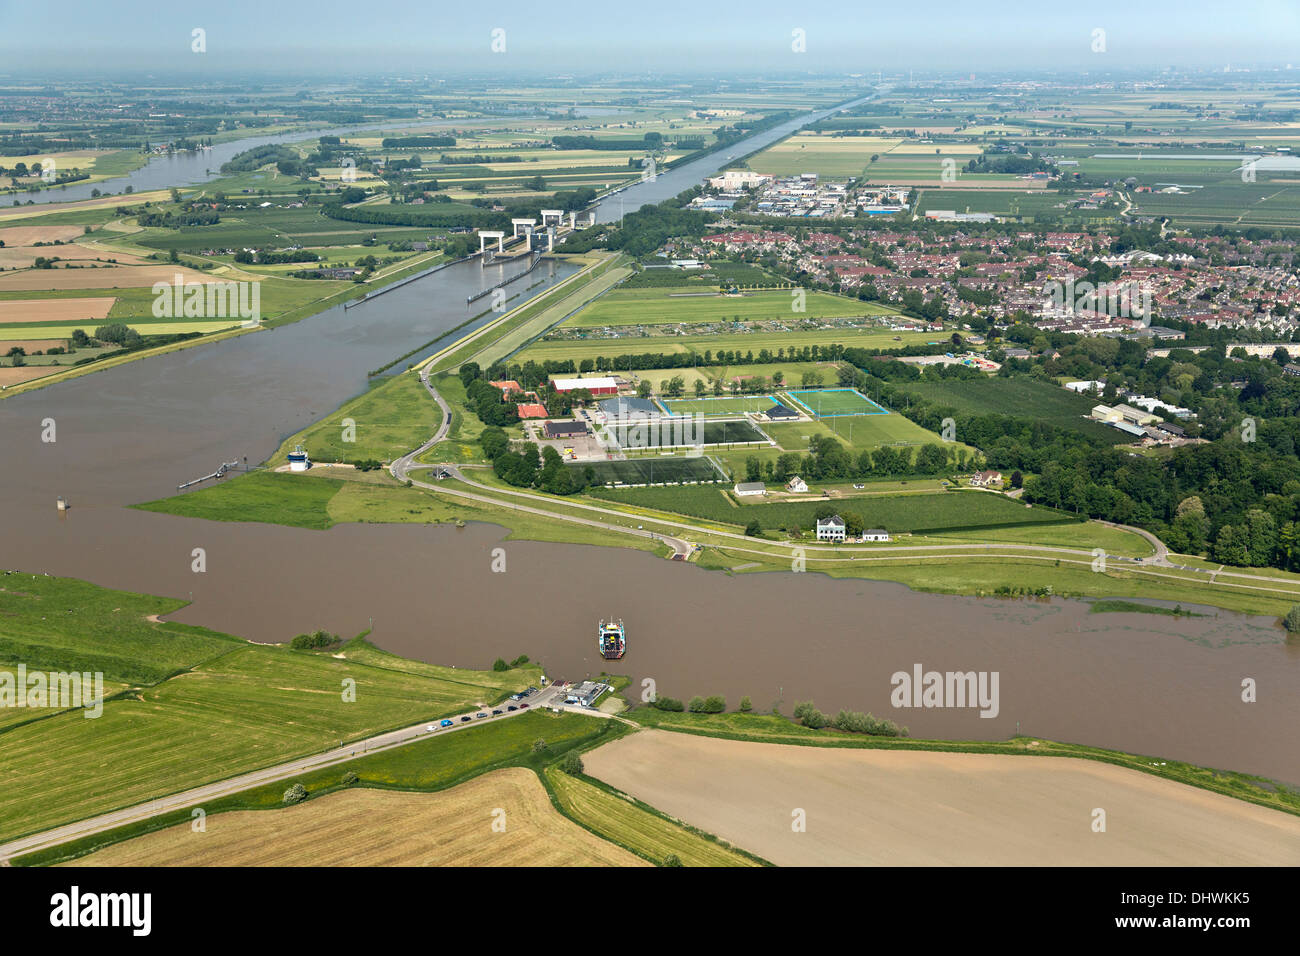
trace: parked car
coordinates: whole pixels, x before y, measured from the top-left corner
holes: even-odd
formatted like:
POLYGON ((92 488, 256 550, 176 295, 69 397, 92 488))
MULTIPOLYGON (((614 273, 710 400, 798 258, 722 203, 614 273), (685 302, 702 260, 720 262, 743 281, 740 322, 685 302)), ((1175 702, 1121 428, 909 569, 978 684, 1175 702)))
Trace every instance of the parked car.
POLYGON ((526 709, 530 706, 526 703, 523 703, 519 705, 520 710, 521 709, 526 709))
POLYGON ((453 720, 449 719, 443 719, 440 723, 440 727, 448 727, 453 726, 453 720))
POLYGON ((507 708, 508 711, 516 711, 520 708, 514 705, 509 705, 507 708))
POLYGON ((461 722, 469 722, 472 718, 468 716, 463 716, 460 718, 461 722))
POLYGON ((486 712, 479 712, 474 716, 477 718, 484 718, 488 716, 486 712))
POLYGON ((494 716, 500 715, 504 712, 500 709, 495 709, 492 712, 493 717, 494 716))

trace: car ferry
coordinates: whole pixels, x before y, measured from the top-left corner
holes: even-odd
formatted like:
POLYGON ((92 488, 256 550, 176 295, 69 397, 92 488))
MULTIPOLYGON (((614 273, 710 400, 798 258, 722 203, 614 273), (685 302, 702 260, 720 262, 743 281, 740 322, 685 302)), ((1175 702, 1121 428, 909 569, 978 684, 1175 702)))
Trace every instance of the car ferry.
POLYGON ((602 657, 608 660, 616 660, 623 658, 626 648, 626 643, 624 627, 622 620, 606 622, 602 620, 599 625, 598 632, 598 647, 602 657))

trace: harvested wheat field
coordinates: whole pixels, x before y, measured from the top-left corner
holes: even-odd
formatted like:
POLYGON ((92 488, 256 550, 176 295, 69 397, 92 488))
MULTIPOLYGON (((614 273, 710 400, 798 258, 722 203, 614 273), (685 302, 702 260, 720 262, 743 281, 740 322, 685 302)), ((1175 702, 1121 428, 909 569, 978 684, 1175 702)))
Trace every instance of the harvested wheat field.
POLYGON ((112 297, 95 297, 91 298, 65 298, 31 299, 0 301, 0 324, 22 322, 76 321, 106 318, 116 299, 112 297))
POLYGON ((8 387, 37 379, 64 370, 61 366, 22 366, 17 368, 6 366, 0 368, 0 387, 8 387))
POLYGON ((158 282, 171 283, 177 274, 182 275, 182 281, 203 283, 228 281, 187 268, 169 265, 129 266, 100 265, 96 268, 42 269, 0 274, 0 291, 17 291, 83 289, 103 289, 149 287, 158 282))
POLYGON ((344 790, 285 809, 214 814, 206 820, 206 833, 194 833, 186 823, 109 847, 69 863, 74 866, 538 866, 648 865, 645 861, 597 837, 558 814, 534 772, 517 767, 491 772, 447 791, 429 794, 366 789, 344 790), (493 810, 505 810, 505 832, 492 832, 493 810))
POLYGON ((0 228, 0 241, 4 242, 6 247, 30 246, 37 242, 53 242, 74 239, 84 234, 84 226, 65 223, 65 225, 13 226, 0 228))
POLYGON ((1300 863, 1300 818, 1152 776, 1094 761, 1068 758, 811 747, 744 742, 649 730, 612 742, 584 756, 586 772, 679 819, 781 865, 1293 865, 1300 863), (1106 810, 1106 832, 1092 832, 1093 808, 1106 810), (797 808, 806 812, 806 832, 793 832, 792 815, 797 808))

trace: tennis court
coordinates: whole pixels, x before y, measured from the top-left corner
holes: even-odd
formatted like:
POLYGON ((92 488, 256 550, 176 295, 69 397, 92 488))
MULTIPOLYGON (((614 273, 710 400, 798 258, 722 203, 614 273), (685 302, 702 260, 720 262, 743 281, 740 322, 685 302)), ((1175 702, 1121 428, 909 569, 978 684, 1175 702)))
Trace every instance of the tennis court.
POLYGON ((764 412, 779 402, 774 396, 770 395, 708 397, 693 399, 683 399, 661 400, 659 403, 670 416, 702 414, 707 417, 740 415, 749 412, 764 412))
POLYGON ((853 388, 838 388, 834 389, 804 390, 794 390, 787 392, 792 400, 806 411, 818 418, 829 418, 864 415, 888 415, 888 411, 853 388))

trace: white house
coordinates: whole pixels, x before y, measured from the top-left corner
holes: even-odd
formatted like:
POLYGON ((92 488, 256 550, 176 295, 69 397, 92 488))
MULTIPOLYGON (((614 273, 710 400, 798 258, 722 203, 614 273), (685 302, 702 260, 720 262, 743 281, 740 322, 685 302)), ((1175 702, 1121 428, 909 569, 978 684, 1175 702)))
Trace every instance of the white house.
POLYGON ((846 528, 844 520, 837 514, 824 519, 818 519, 816 523, 816 536, 819 541, 825 541, 844 542, 846 535, 846 528))
POLYGON ((806 483, 801 477, 796 475, 789 479, 785 486, 786 491, 794 493, 805 493, 809 490, 806 483))
POLYGON ((970 480, 971 486, 985 487, 1002 482, 1002 476, 999 471, 986 471, 977 472, 970 480))
POLYGON ((863 535, 863 541, 880 542, 888 542, 890 538, 886 530, 882 529, 867 529, 863 535))

